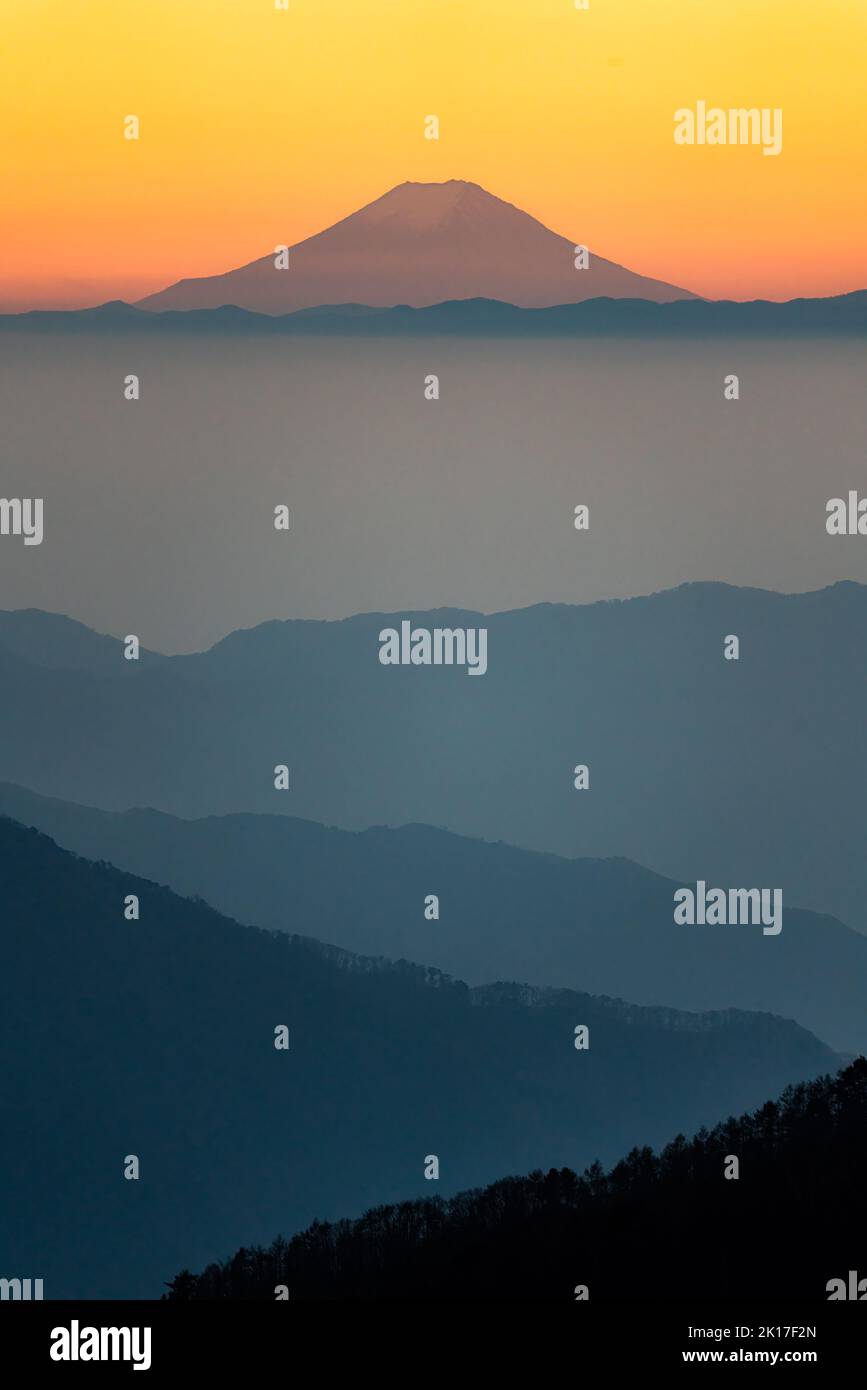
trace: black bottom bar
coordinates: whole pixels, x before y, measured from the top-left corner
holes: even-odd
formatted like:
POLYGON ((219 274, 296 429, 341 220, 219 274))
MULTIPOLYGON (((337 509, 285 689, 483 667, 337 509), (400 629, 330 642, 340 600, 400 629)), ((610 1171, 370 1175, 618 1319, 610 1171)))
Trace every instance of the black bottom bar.
POLYGON ((440 1361, 451 1376, 458 1351, 466 1369, 467 1333, 477 1361, 488 1368, 504 1360, 512 1371, 526 1355, 540 1377, 545 1366, 553 1369, 553 1356, 567 1355, 572 1369, 667 1371, 675 1366, 730 1365, 798 1366, 823 1372, 844 1367, 862 1354, 867 1338, 867 1311, 857 1303, 720 1303, 690 1302, 578 1303, 545 1314, 538 1306, 519 1315, 513 1301, 499 1303, 456 1304, 365 1304, 363 1323, 348 1304, 217 1302, 208 1303, 88 1302, 3 1303, 0 1307, 0 1374, 49 1370, 52 1376, 93 1375, 108 1367, 114 1376, 135 1373, 153 1380, 188 1372, 225 1376, 239 1372, 268 1374, 267 1366, 284 1367, 287 1376, 302 1369, 299 1354, 313 1356, 321 1374, 346 1363, 353 1376, 392 1366, 413 1381, 417 1370, 425 1380, 440 1361))

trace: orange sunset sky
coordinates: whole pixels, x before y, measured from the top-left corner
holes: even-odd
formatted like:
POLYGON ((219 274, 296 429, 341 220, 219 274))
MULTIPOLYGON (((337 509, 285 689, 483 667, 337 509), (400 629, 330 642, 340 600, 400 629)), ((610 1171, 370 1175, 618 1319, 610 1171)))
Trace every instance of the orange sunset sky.
POLYGON ((289 0, 285 13, 268 0, 0 0, 0 305, 7 310, 135 298, 184 277, 222 272, 320 230, 405 180, 470 179, 608 259, 709 296, 741 298, 831 294, 867 286, 867 103, 863 68, 867 47, 867 0, 591 0, 585 12, 569 0, 289 0), (712 106, 779 107, 783 112, 783 151, 776 159, 753 147, 678 147, 673 140, 673 112, 701 100, 712 106), (123 139, 123 120, 130 113, 142 121, 139 142, 123 139), (440 141, 423 139, 424 117, 440 118, 440 141))

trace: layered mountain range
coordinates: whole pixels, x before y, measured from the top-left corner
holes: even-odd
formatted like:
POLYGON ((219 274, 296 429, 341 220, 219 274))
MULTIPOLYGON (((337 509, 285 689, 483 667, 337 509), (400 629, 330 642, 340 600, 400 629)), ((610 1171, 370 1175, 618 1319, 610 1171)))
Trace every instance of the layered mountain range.
POLYGON ((637 1142, 654 1144, 758 1103, 787 1084, 836 1069, 840 1059, 804 1029, 769 1015, 730 1011, 700 1016, 646 1009, 571 991, 539 991, 505 983, 475 990, 422 967, 364 959, 305 939, 248 928, 128 872, 73 856, 34 830, 0 817, 0 893, 4 916, 0 986, 0 1220, 4 1269, 44 1279, 46 1298, 157 1298, 172 1272, 311 1221, 436 1191, 446 1194, 544 1163, 582 1167, 597 1157, 608 1163, 637 1142), (433 1183, 424 1176, 435 1156, 440 1173, 433 1183), (579 1026, 589 1046, 575 1048, 579 1026))
MULTIPOLYGON (((679 883, 782 890, 784 906, 833 914, 851 927, 866 928, 867 867, 862 831, 867 819, 867 725, 862 717, 867 677, 867 587, 841 582, 821 591, 789 595, 711 584, 688 585, 645 598, 581 605, 546 605, 490 615, 451 610, 362 615, 341 621, 275 621, 232 634, 204 653, 167 658, 144 649, 138 662, 123 659, 123 644, 63 618, 29 610, 0 614, 0 778, 46 795, 111 811, 145 805, 185 818, 248 812, 295 816, 349 829, 418 823, 576 858, 625 856, 679 883), (486 628, 487 672, 475 679, 461 666, 385 666, 379 661, 380 633, 407 621, 421 629, 486 628), (725 660, 725 640, 739 636, 739 660, 725 660), (589 787, 575 790, 575 767, 588 768, 589 787), (288 768, 288 787, 275 790, 275 767, 288 768)), ((762 939, 763 951, 778 949, 781 939, 762 939)))
POLYGON ((867 1050, 867 937, 829 916, 785 906, 780 936, 767 939, 760 925, 686 926, 673 921, 673 896, 679 885, 624 859, 566 859, 467 838, 421 825, 350 832, 287 816, 238 814, 185 821, 150 809, 112 813, 40 797, 21 788, 0 783, 0 812, 46 832, 65 848, 165 884, 180 894, 205 900, 227 915, 271 930, 302 934, 356 953, 417 961, 477 986, 501 979, 623 997, 637 1004, 695 1011, 740 1008, 790 1017, 845 1054, 867 1050), (435 917, 427 900, 437 898, 435 917))

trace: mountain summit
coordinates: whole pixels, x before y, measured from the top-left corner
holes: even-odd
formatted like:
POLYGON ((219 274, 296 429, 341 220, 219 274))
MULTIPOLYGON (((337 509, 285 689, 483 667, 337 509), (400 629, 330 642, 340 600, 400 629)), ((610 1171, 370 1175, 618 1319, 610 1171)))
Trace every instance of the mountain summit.
POLYGON ((380 307, 404 304, 418 308, 454 299, 487 298, 535 308, 605 296, 666 302, 693 297, 689 291, 633 273, 590 252, 589 267, 575 269, 575 242, 557 234, 526 213, 470 182, 452 180, 442 183, 404 183, 329 228, 290 248, 288 269, 277 270, 274 252, 226 274, 183 280, 140 301, 140 307, 156 310, 213 308, 228 304, 275 315, 321 305, 357 303, 380 307))

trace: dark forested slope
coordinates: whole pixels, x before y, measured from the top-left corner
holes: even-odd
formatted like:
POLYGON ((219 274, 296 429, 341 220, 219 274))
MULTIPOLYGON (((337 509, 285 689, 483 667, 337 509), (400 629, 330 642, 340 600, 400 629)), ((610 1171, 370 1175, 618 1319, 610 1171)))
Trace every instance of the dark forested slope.
POLYGON ((282 1285, 291 1299, 574 1299, 581 1285, 593 1299, 776 1298, 819 1300, 841 1295, 855 1269, 867 1300, 867 1204, 863 1176, 867 1162, 867 1061, 861 1057, 840 1074, 786 1089, 779 1101, 700 1132, 689 1142, 680 1135, 657 1155, 649 1148, 636 1148, 607 1174, 596 1163, 580 1177, 567 1168, 506 1179, 445 1201, 435 1198, 373 1209, 360 1219, 316 1224, 287 1242, 278 1238, 269 1249, 242 1249, 224 1264, 208 1266, 198 1277, 185 1270, 172 1281, 170 1299, 272 1298, 282 1285), (732 1157, 739 1159, 739 1177, 725 1177, 732 1157))

